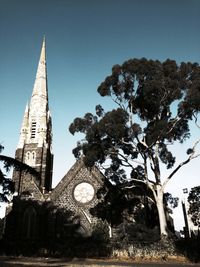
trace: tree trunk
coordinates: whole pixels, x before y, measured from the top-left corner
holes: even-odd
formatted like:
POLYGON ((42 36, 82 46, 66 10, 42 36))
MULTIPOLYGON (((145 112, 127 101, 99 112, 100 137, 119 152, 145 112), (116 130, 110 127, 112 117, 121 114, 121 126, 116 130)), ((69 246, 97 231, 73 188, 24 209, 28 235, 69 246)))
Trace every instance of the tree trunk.
POLYGON ((156 185, 156 192, 157 196, 156 198, 156 202, 158 213, 159 218, 160 232, 161 237, 164 236, 168 236, 167 227, 166 215, 163 201, 163 197, 164 193, 163 190, 162 185, 156 185))

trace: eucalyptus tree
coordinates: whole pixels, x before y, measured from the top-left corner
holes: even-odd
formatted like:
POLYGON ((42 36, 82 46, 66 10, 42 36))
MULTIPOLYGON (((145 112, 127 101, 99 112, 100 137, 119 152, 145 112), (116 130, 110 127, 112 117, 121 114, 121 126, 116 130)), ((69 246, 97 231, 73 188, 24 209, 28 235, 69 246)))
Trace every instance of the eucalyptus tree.
POLYGON ((79 142, 73 152, 77 158, 84 155, 85 164, 90 167, 96 164, 102 167, 107 178, 113 181, 116 185, 120 184, 126 186, 127 180, 134 188, 134 182, 144 184, 152 191, 157 208, 159 217, 160 231, 161 236, 168 235, 165 208, 163 198, 166 186, 179 170, 181 168, 199 155, 197 151, 200 140, 198 140, 185 152, 185 160, 178 164, 174 153, 170 152, 170 147, 176 143, 182 143, 191 137, 192 133, 190 125, 192 120, 198 127, 198 117, 200 109, 200 66, 196 63, 182 63, 178 65, 174 60, 167 60, 163 62, 156 60, 143 59, 131 59, 120 65, 113 66, 111 75, 107 76, 98 88, 98 93, 103 97, 110 97, 116 106, 113 110, 105 112, 101 105, 96 105, 96 114, 88 113, 82 118, 75 118, 69 129, 71 133, 82 132, 85 136, 83 140, 79 142), (163 166, 170 171, 166 177, 163 171, 163 166))

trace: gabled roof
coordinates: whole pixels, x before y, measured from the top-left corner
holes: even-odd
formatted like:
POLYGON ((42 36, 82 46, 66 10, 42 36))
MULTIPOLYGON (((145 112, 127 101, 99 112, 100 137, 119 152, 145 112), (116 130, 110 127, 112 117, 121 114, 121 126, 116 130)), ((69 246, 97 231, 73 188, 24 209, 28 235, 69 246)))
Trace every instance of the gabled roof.
MULTIPOLYGON (((80 159, 75 162, 75 163, 70 169, 67 173, 61 180, 58 184, 53 190, 51 194, 51 199, 52 201, 57 199, 68 185, 76 176, 82 168, 86 168, 85 163, 84 165, 83 159, 80 159)), ((91 173, 100 184, 103 184, 105 180, 105 177, 95 165, 93 168, 87 168, 88 172, 92 172, 91 173)))

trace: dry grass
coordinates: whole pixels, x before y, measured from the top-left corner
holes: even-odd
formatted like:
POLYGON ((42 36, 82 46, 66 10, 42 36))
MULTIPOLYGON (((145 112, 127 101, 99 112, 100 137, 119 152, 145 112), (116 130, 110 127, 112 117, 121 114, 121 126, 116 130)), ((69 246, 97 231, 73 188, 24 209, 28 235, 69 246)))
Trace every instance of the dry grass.
POLYGON ((146 259, 141 260, 136 258, 134 259, 82 259, 84 260, 76 259, 71 260, 67 259, 62 259, 40 258, 29 258, 21 257, 15 258, 3 257, 1 258, 0 259, 0 267, 22 267, 26 266, 33 267, 37 266, 38 267, 69 267, 67 266, 76 267, 89 267, 87 266, 93 267, 104 266, 115 267, 130 266, 139 267, 143 263, 146 267, 145 263, 146 264, 150 267, 152 267, 159 263, 166 264, 170 266, 175 263, 179 265, 185 264, 189 264, 186 262, 185 258, 181 257, 177 258, 169 258, 167 262, 160 261, 156 259, 150 261, 146 259))

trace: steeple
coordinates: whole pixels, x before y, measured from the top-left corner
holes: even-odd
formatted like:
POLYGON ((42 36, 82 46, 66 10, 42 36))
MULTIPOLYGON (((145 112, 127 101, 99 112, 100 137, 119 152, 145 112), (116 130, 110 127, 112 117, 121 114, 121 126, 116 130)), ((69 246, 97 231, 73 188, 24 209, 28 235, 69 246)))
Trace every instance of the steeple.
MULTIPOLYGON (((41 175, 41 182, 37 185, 43 189, 49 190, 51 189, 52 169, 52 159, 53 157, 51 153, 52 137, 52 131, 51 118, 49 109, 48 98, 47 72, 46 61, 46 43, 44 37, 43 41, 40 56, 34 84, 31 98, 29 107, 27 104, 25 111, 21 128, 19 141, 16 152, 16 158, 24 162, 37 169, 41 175)), ((17 181, 21 184, 21 178, 17 177, 14 172, 13 179, 17 181)), ((22 190, 18 186, 18 192, 22 190)))
POLYGON ((48 98, 47 79, 46 59, 46 50, 45 37, 43 40, 40 57, 37 70, 36 77, 33 89, 31 101, 30 106, 31 109, 31 106, 35 106, 36 101, 38 105, 41 103, 41 99, 43 100, 42 102, 44 110, 42 110, 46 112, 46 108, 45 103, 47 106, 48 102, 48 98))
POLYGON ((49 115, 48 98, 47 74, 46 61, 46 51, 45 38, 44 38, 37 70, 35 81, 31 98, 30 105, 26 110, 23 121, 23 125, 21 129, 21 133, 18 148, 21 148, 25 139, 27 143, 37 143, 38 147, 42 147, 44 144, 47 148, 51 146, 51 143, 49 143, 49 139, 51 136, 51 119, 49 115), (24 124, 26 124, 27 131, 26 136, 24 136, 24 124))

